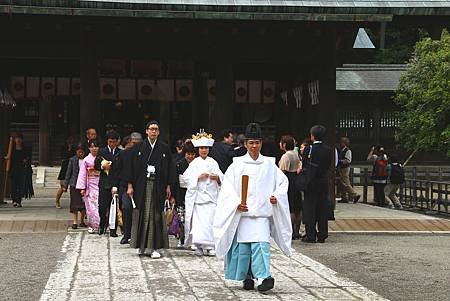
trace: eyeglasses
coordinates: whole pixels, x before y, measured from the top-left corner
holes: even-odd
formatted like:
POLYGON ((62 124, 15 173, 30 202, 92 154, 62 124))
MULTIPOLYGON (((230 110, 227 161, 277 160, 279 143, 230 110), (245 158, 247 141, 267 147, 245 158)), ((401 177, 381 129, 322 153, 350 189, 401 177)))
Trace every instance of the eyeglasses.
POLYGON ((159 131, 159 128, 155 127, 150 127, 148 128, 147 129, 147 130, 152 131, 159 131))

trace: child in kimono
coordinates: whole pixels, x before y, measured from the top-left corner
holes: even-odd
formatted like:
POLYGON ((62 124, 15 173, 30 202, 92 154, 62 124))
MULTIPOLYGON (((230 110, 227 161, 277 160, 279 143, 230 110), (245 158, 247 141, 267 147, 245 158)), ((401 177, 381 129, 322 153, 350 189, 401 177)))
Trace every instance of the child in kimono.
POLYGON ((199 156, 190 163, 186 171, 184 172, 183 177, 187 184, 187 190, 185 198, 186 213, 185 224, 185 246, 188 246, 189 234, 192 234, 192 242, 196 247, 195 254, 199 256, 207 255, 210 256, 215 256, 213 231, 213 224, 219 190, 223 177, 222 173, 217 162, 209 156, 209 148, 213 145, 214 141, 210 135, 202 131, 198 134, 193 136, 192 142, 197 151, 199 156), (191 223, 192 225, 192 230, 190 233, 191 223))
POLYGON ((93 141, 88 141, 88 148, 90 152, 88 156, 85 157, 80 165, 80 169, 77 181, 76 188, 80 190, 81 195, 82 195, 86 210, 86 214, 88 218, 88 232, 91 234, 97 233, 99 226, 100 219, 98 209, 98 199, 99 189, 98 185, 100 172, 94 169, 94 163, 99 147, 97 141, 93 141))

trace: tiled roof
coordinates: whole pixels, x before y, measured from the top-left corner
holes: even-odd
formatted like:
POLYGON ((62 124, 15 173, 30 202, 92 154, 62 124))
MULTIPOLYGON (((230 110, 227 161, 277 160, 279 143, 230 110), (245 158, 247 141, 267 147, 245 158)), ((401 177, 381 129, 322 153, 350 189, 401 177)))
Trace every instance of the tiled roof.
POLYGON ((411 7, 415 8, 424 7, 450 7, 450 1, 423 0, 425 1, 411 0, 407 1, 401 0, 393 0, 389 1, 381 0, 327 0, 312 1, 292 0, 82 0, 80 1, 93 2, 129 3, 154 4, 173 4, 196 5, 223 5, 227 6, 231 5, 244 6, 291 6, 314 7, 368 7, 391 8, 404 8, 411 7))
POLYGON ((376 92, 391 91, 395 91, 398 87, 400 76, 406 69, 406 65, 345 65, 341 68, 336 68, 336 91, 371 91, 376 92))
POLYGON ((23 0, 0 0, 0 13, 15 14, 23 14, 93 16, 161 18, 218 19, 267 20, 293 20, 316 21, 362 21, 383 22, 390 21, 393 16, 402 15, 427 16, 450 16, 450 0, 437 1, 433 0, 413 0, 407 1, 393 0, 389 1, 375 0, 320 0, 312 1, 290 0, 41 0, 37 1, 23 0))

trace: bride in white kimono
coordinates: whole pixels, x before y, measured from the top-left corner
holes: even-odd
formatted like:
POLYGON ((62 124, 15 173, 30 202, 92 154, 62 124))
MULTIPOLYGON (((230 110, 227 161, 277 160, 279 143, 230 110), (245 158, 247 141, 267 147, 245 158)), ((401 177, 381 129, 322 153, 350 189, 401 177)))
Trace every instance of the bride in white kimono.
POLYGON ((223 174, 220 169, 218 164, 215 160, 208 156, 210 147, 215 143, 211 136, 203 132, 193 136, 191 141, 198 151, 199 156, 190 163, 183 176, 187 184, 187 190, 185 198, 185 247, 188 246, 189 238, 189 234, 192 234, 192 243, 197 247, 195 254, 199 256, 207 255, 211 256, 215 256, 213 230, 213 221, 215 214, 217 200, 221 183, 223 179, 223 174))
POLYGON ((245 145, 248 151, 246 155, 235 158, 225 174, 217 204, 216 215, 214 219, 214 235, 217 258, 225 258, 225 279, 243 281, 245 291, 254 289, 256 279, 258 292, 273 289, 274 283, 270 270, 270 236, 286 256, 291 256, 291 247, 292 231, 287 193, 289 183, 287 178, 275 164, 275 158, 263 156, 260 152, 262 144, 261 131, 258 124, 253 123, 247 127, 245 145), (242 175, 248 175, 248 188, 246 204, 241 204, 242 175))

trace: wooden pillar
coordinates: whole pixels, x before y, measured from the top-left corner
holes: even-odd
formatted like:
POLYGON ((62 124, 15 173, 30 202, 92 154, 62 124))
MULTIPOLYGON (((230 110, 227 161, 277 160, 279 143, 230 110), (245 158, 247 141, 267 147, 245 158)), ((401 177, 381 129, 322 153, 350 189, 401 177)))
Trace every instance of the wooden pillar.
POLYGON ((49 143, 51 127, 50 128, 51 112, 51 97, 43 97, 39 104, 39 165, 44 166, 48 166, 50 163, 50 159, 49 155, 50 151, 49 149, 50 143, 49 143))
POLYGON ((386 22, 381 22, 380 25, 380 34, 379 49, 381 49, 381 50, 385 49, 385 45, 386 29, 386 22))
POLYGON ((229 61, 218 62, 216 69, 216 101, 213 109, 211 113, 211 122, 210 126, 213 132, 217 134, 222 130, 226 128, 230 128, 232 126, 233 112, 233 80, 234 82, 232 63, 229 61))
POLYGON ((209 113, 208 92, 208 83, 209 73, 202 69, 202 68, 198 63, 195 68, 194 87, 194 96, 192 104, 192 130, 197 131, 201 128, 210 129, 209 113))
POLYGON ((81 45, 80 66, 80 83, 81 87, 80 102, 80 131, 83 135, 86 129, 90 127, 95 127, 98 131, 99 136, 102 132, 104 123, 102 119, 102 114, 100 114, 99 91, 99 82, 97 66, 97 60, 95 42, 95 38, 92 32, 88 31, 82 31, 80 41, 81 45))
POLYGON ((166 142, 170 145, 171 143, 170 138, 171 140, 170 133, 170 126, 171 112, 170 107, 171 103, 167 101, 160 101, 159 112, 159 119, 158 121, 160 125, 160 135, 159 139, 161 139, 166 142))
MULTIPOLYGON (((318 122, 327 128, 327 132, 325 141, 333 150, 336 144, 336 75, 335 54, 336 56, 335 47, 336 35, 333 28, 325 28, 326 32, 324 35, 324 59, 319 67, 320 69, 320 76, 319 80, 320 86, 318 110, 318 122)), ((335 202, 335 172, 334 163, 335 156, 333 156, 333 166, 330 167, 329 190, 329 196, 333 203, 335 202)))
POLYGON ((320 66, 320 76, 319 83, 320 85, 318 111, 318 122, 327 128, 327 133, 325 142, 331 145, 335 145, 336 141, 336 89, 335 62, 333 58, 335 54, 334 47, 332 48, 328 42, 327 44, 328 48, 327 49, 329 59, 320 66))

